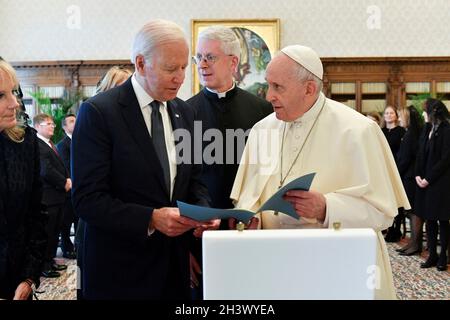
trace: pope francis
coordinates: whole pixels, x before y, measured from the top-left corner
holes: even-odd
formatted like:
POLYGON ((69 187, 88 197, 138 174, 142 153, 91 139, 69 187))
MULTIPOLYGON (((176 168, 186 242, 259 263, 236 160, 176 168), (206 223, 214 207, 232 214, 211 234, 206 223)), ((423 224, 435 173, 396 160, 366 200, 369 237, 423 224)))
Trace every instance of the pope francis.
POLYGON ((266 229, 283 228, 327 228, 340 221, 342 228, 373 228, 378 234, 377 262, 379 273, 375 295, 377 299, 396 299, 388 253, 381 231, 390 227, 399 207, 410 208, 409 204, 391 152, 382 132, 376 123, 344 105, 326 98, 321 91, 322 87, 323 67, 319 57, 311 48, 298 45, 284 47, 271 61, 266 71, 266 78, 268 85, 267 100, 271 102, 275 112, 257 123, 251 131, 234 184, 231 195, 236 207, 255 211, 282 186, 296 178, 309 173, 316 172, 310 191, 289 191, 284 198, 293 204, 301 219, 297 220, 283 214, 276 215, 272 212, 264 212, 259 216, 258 227, 266 229))

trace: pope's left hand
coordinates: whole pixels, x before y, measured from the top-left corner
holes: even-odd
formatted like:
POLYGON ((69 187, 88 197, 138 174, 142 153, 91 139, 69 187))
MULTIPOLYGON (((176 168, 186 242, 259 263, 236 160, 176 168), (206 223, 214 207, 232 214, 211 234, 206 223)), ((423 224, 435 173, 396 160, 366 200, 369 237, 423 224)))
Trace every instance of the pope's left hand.
POLYGON ((326 209, 326 200, 323 194, 315 191, 292 190, 285 193, 284 199, 289 202, 293 205, 298 215, 305 218, 315 218, 321 222, 325 221, 326 209))
POLYGON ((207 230, 217 230, 220 226, 221 219, 215 219, 213 220, 207 221, 202 223, 202 225, 196 228, 195 228, 193 233, 195 237, 201 237, 203 232, 207 230))

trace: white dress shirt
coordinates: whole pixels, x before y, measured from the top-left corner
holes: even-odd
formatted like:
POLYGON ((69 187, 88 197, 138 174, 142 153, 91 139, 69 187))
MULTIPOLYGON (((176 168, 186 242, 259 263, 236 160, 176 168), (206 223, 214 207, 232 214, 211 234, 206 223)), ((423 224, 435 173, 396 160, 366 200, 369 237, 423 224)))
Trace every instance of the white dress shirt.
MULTIPOLYGON (((172 197, 175 177, 176 177, 176 156, 175 143, 172 126, 168 112, 167 107, 167 102, 162 102, 161 100, 159 111, 161 113, 164 129, 165 143, 169 161, 170 179, 170 198, 172 197)), ((136 78, 135 74, 133 74, 131 81, 135 93, 147 128, 150 136, 151 136, 151 114, 152 110, 150 105, 155 99, 150 96, 138 82, 136 78)))
POLYGON ((38 133, 37 132, 37 137, 43 141, 53 150, 53 148, 50 142, 50 139, 48 139, 38 133))

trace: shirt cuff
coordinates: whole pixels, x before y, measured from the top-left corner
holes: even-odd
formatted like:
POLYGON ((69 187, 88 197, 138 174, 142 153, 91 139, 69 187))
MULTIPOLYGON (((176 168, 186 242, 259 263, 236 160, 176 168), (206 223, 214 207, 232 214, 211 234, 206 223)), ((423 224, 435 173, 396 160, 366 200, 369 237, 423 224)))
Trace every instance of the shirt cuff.
POLYGON ((149 237, 154 233, 156 229, 151 227, 153 226, 152 220, 151 219, 147 230, 147 236, 149 237))

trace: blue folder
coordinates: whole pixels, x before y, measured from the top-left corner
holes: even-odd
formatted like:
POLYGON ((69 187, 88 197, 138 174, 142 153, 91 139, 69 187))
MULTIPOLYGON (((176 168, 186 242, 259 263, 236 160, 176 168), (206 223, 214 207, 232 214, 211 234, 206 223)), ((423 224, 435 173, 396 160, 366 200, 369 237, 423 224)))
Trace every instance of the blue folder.
POLYGON ((242 209, 220 209, 191 205, 181 201, 177 201, 178 207, 182 216, 185 216, 197 221, 206 221, 214 219, 223 219, 234 218, 247 224, 255 214, 262 211, 270 210, 286 214, 296 219, 300 219, 291 203, 283 199, 283 197, 287 191, 294 190, 303 190, 308 191, 315 175, 315 173, 311 173, 295 179, 280 189, 270 198, 255 212, 242 209))

